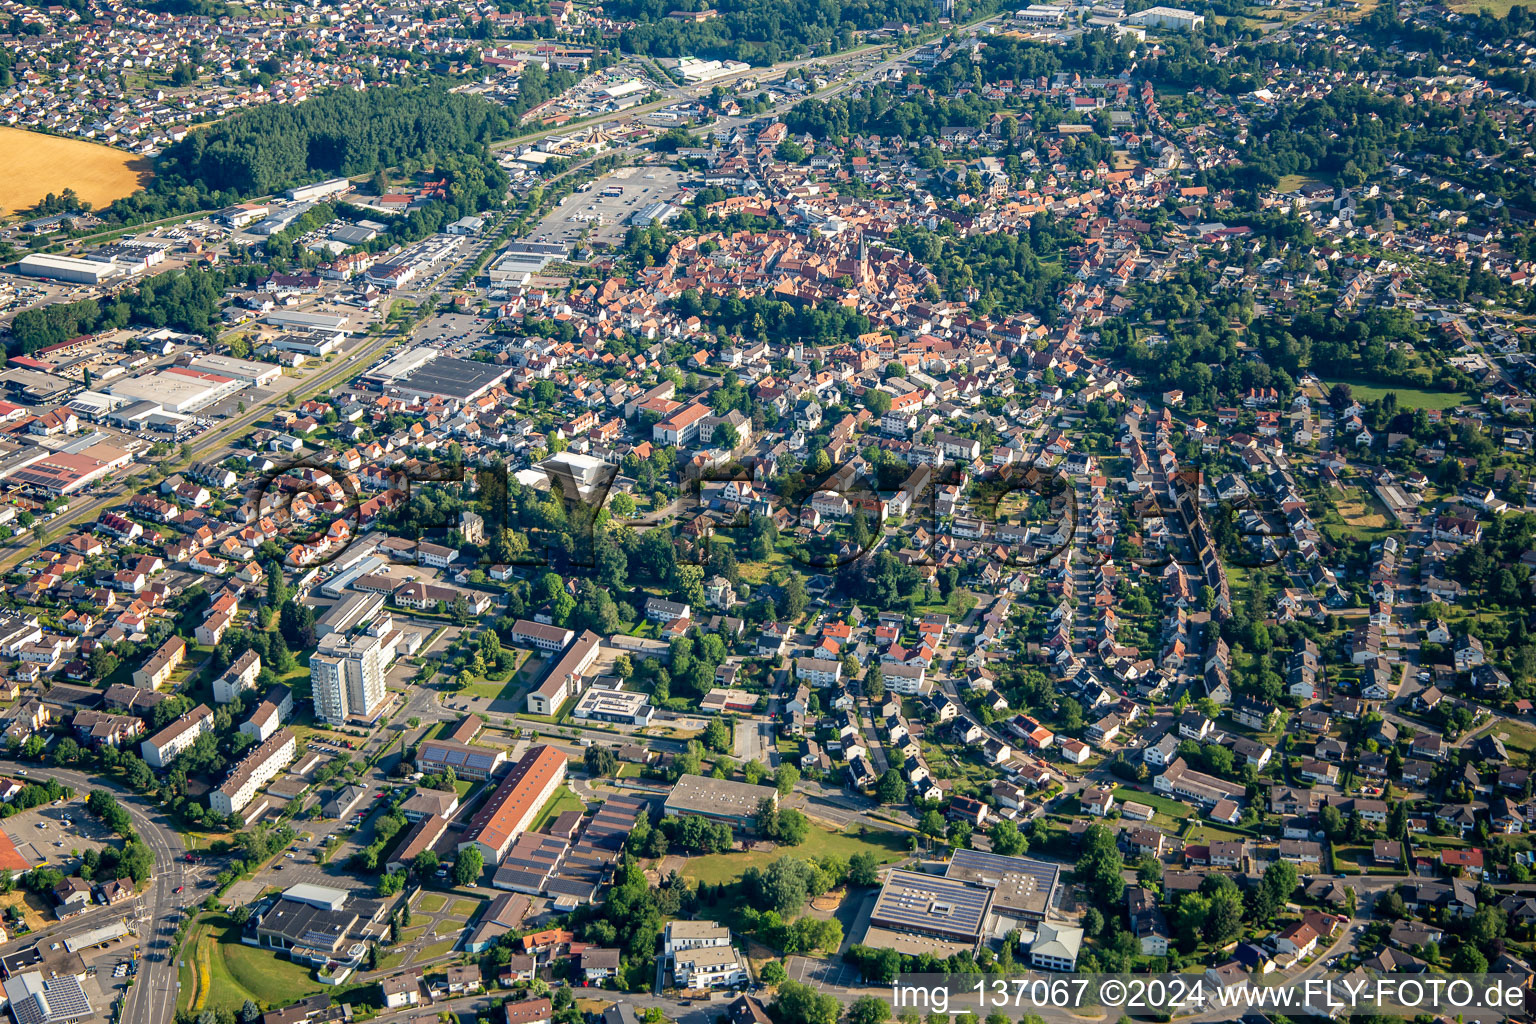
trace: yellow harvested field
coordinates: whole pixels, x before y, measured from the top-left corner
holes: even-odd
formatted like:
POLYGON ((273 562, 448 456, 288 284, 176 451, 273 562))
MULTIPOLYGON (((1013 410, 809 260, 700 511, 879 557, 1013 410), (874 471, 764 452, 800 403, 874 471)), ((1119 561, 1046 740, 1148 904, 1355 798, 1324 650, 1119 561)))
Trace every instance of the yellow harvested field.
POLYGON ((59 194, 71 187, 79 197, 97 209, 145 187, 152 176, 152 165, 148 159, 98 144, 7 127, 0 127, 0 216, 7 216, 31 207, 50 193, 59 194))

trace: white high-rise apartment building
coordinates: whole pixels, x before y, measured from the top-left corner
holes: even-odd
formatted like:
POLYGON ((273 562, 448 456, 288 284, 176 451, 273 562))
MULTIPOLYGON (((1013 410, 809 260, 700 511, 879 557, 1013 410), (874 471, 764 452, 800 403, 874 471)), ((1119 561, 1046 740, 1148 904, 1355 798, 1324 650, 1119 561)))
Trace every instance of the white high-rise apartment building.
POLYGON ((366 634, 347 636, 332 633, 323 638, 310 662, 312 690, 316 717, 324 719, 331 727, 343 725, 350 715, 368 716, 381 705, 386 695, 384 664, 381 654, 382 638, 366 634))

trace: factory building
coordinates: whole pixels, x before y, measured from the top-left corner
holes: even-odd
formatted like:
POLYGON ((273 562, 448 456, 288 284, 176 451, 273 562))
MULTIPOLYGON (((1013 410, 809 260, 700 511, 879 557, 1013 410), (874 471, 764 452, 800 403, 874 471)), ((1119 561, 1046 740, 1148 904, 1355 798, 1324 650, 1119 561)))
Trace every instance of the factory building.
POLYGON ((32 277, 89 285, 97 285, 114 278, 123 276, 124 268, 115 264, 49 254, 30 254, 11 267, 14 273, 32 277))

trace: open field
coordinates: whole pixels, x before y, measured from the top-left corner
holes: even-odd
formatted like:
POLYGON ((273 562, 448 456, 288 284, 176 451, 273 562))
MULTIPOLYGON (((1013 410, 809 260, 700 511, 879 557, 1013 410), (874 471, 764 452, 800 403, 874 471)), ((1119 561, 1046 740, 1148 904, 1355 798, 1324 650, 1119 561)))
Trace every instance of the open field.
POLYGON ((1276 186, 1277 191, 1283 193, 1293 192, 1307 187, 1320 187, 1327 184, 1326 180, 1309 175, 1292 174, 1281 176, 1276 186))
MULTIPOLYGON (((1400 409, 1449 409, 1469 401, 1468 396, 1462 392, 1435 391, 1399 386, 1381 386, 1348 381, 1354 398, 1362 402, 1381 398, 1390 393, 1397 394, 1400 409)), ((1324 381, 1324 388, 1331 388, 1335 381, 1324 381)))
POLYGON ((248 998, 265 1007, 283 1006, 321 991, 323 987, 306 968, 279 957, 274 951, 242 945, 239 939, 239 927, 226 917, 216 916, 196 926, 183 947, 181 977, 182 984, 181 1001, 185 1008, 239 1010, 248 998))
POLYGON ((1347 524, 1358 529, 1379 529, 1388 526, 1387 516, 1383 512, 1378 511, 1374 501, 1368 500, 1360 489, 1355 489, 1346 497, 1341 497, 1337 504, 1338 511, 1347 524))
POLYGON ((428 961, 452 952, 458 941, 456 937, 436 943, 431 944, 423 948, 418 958, 421 962, 428 961))
POLYGON ((65 188, 72 188, 80 198, 99 208, 146 186, 152 175, 150 161, 116 149, 88 142, 0 126, 0 215, 10 215, 34 205, 50 193, 61 194, 65 188))
POLYGON ((1503 18, 1508 15, 1512 7, 1523 0, 1451 0, 1448 6, 1455 11, 1463 13, 1474 13, 1484 10, 1491 12, 1495 17, 1503 18))
POLYGON ((53 919, 45 900, 39 895, 17 888, 8 894, 0 895, 0 911, 8 910, 11 906, 18 907, 25 923, 30 930, 36 930, 52 923, 53 919))
POLYGON ((785 855, 808 859, 830 854, 845 858, 862 852, 872 853, 880 864, 896 862, 907 856, 907 837, 901 833, 872 830, 861 832, 834 832, 813 824, 806 842, 797 847, 773 847, 769 849, 749 851, 736 851, 690 858, 683 869, 684 876, 696 881, 718 884, 735 880, 749 867, 764 868, 773 861, 785 855))

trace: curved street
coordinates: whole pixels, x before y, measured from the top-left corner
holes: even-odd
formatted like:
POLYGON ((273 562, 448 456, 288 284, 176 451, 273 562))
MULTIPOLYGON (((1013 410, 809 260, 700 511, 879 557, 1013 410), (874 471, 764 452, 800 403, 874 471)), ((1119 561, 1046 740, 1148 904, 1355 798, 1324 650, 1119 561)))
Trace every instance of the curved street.
MULTIPOLYGON (((110 790, 128 812, 140 837, 156 856, 153 877, 131 906, 100 907, 57 927, 72 934, 126 915, 139 937, 142 953, 140 971, 129 987, 120 1019, 127 1022, 168 1022, 174 1019, 178 978, 170 947, 181 912, 174 890, 190 883, 212 892, 212 880, 189 881, 183 840, 162 810, 148 807, 140 796, 117 783, 78 771, 0 758, 0 769, 14 774, 18 769, 33 775, 47 776, 73 788, 82 799, 95 789, 110 790)), ((37 943, 42 932, 32 932, 0 946, 0 956, 37 943)), ((189 894, 188 906, 200 901, 201 894, 189 894)))

